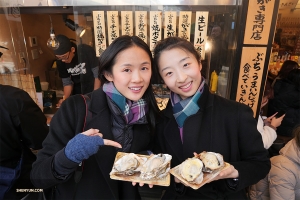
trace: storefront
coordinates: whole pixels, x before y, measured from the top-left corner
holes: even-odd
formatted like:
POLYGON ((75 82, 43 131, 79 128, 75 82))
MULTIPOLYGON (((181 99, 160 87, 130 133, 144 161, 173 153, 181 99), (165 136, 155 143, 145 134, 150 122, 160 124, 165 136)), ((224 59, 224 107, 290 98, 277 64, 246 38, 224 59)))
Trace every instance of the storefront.
MULTIPOLYGON (((189 40, 201 54, 203 68, 202 73, 212 92, 229 99, 235 100, 249 105, 254 110, 254 116, 257 116, 264 85, 267 75, 276 23, 278 9, 280 4, 278 0, 265 1, 253 0, 213 0, 209 1, 201 0, 159 0, 155 1, 145 0, 96 0, 92 1, 74 0, 48 0, 22 1, 0 0, 0 21, 2 25, 0 32, 0 45, 4 47, 2 51, 0 74, 32 74, 39 77, 40 81, 50 82, 50 90, 60 90, 61 86, 53 65, 55 58, 52 50, 48 48, 46 43, 49 38, 49 32, 52 27, 56 34, 64 34, 80 43, 88 44, 95 48, 98 56, 117 37, 124 34, 138 35, 153 49, 157 41, 170 36, 178 36, 189 40), (78 26, 86 30, 84 35, 80 37, 75 33, 78 26), (66 23, 71 22, 71 27, 66 23)), ((163 97, 166 93, 160 85, 157 90, 158 96, 163 97)))
POLYGON ((278 17, 276 25, 276 30, 274 38, 272 53, 270 58, 269 71, 269 76, 272 80, 278 73, 282 65, 285 60, 292 60, 296 62, 300 63, 300 9, 300 5, 299 1, 291 1, 286 3, 281 3, 279 9, 278 13, 278 17))

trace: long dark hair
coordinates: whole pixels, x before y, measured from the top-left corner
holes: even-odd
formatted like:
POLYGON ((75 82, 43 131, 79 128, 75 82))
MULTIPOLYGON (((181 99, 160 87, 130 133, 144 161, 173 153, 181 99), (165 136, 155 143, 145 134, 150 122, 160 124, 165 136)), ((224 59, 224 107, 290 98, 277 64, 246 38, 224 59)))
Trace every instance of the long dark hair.
POLYGON ((287 76, 287 79, 290 81, 295 85, 298 90, 300 90, 300 69, 296 68, 296 69, 291 70, 287 76))
POLYGON ((282 79, 287 77, 287 76, 291 70, 298 68, 299 68, 299 66, 297 62, 290 60, 286 60, 282 65, 282 66, 279 72, 278 73, 278 77, 282 78, 282 79))
MULTIPOLYGON (((104 72, 108 72, 112 75, 112 68, 116 61, 117 55, 121 52, 131 47, 136 46, 144 50, 149 56, 151 63, 152 75, 154 71, 152 55, 148 45, 141 39, 137 36, 133 36, 123 35, 114 40, 101 55, 99 59, 99 72, 98 76, 101 81, 101 84, 103 87, 104 83, 110 82, 103 76, 104 72)), ((149 111, 147 115, 147 118, 152 127, 152 131, 154 131, 155 125, 155 119, 156 115, 159 111, 153 92, 152 85, 152 81, 150 81, 150 83, 143 96, 149 107, 149 111)))
MULTIPOLYGON (((154 65, 155 73, 159 74, 158 62, 160 57, 161 53, 166 50, 170 50, 176 48, 178 48, 188 52, 194 55, 200 65, 200 61, 201 57, 200 55, 194 47, 193 44, 182 38, 176 37, 169 37, 160 41, 159 41, 155 47, 154 52, 154 65)), ((162 79, 159 80, 162 81, 162 79)))

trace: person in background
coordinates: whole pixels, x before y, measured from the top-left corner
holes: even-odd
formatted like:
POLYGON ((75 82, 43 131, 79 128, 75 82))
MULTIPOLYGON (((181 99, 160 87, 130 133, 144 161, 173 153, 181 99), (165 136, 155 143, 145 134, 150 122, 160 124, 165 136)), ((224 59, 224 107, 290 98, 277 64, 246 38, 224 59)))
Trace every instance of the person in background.
POLYGON ((51 121, 49 134, 43 143, 43 149, 39 152, 31 174, 31 180, 36 187, 43 188, 55 187, 53 199, 139 199, 138 186, 134 186, 128 182, 111 180, 109 175, 118 151, 143 154, 152 149, 156 115, 158 109, 151 85, 152 63, 152 54, 147 44, 137 36, 126 36, 115 39, 101 55, 99 59, 99 77, 103 86, 89 94, 90 102, 88 109, 92 113, 92 117, 87 123, 83 131, 86 113, 86 107, 82 95, 75 95, 68 98, 54 116, 51 121), (80 172, 82 176, 79 181, 75 175, 80 172))
POLYGON ((300 124, 300 71, 298 63, 295 68, 290 71, 287 76, 277 80, 273 88, 274 92, 274 98, 269 101, 268 110, 268 116, 270 116, 277 112, 281 111, 285 111, 285 116, 281 124, 277 129, 278 136, 283 136, 291 138, 293 137, 292 132, 293 128, 298 124, 300 124))
POLYGON ((214 70, 218 76, 221 71, 222 67, 222 65, 226 65, 227 54, 228 50, 228 46, 227 42, 223 39, 221 26, 217 25, 214 25, 211 31, 211 34, 209 40, 211 44, 211 58, 210 65, 209 78, 214 70))
POLYGON ((269 99, 273 99, 273 91, 271 85, 269 81, 266 81, 265 89, 264 92, 261 105, 261 110, 258 119, 257 128, 260 133, 261 133, 265 149, 269 149, 277 137, 276 130, 279 125, 280 127, 281 122, 283 119, 285 115, 283 115, 280 117, 275 117, 276 113, 269 117, 262 116, 263 109, 268 103, 269 99))
POLYGON ((155 152, 167 153, 172 155, 171 166, 174 167, 180 164, 188 158, 193 157, 194 153, 200 153, 204 151, 219 153, 223 156, 225 162, 229 163, 229 167, 223 170, 207 184, 201 187, 197 190, 187 187, 176 178, 172 178, 170 186, 166 190, 163 199, 247 199, 246 195, 245 188, 255 183, 265 177, 270 168, 270 162, 268 156, 268 152, 264 148, 261 136, 257 129, 257 122, 253 117, 253 113, 250 107, 237 102, 228 100, 222 97, 210 93, 207 85, 201 74, 202 67, 199 55, 192 44, 184 39, 177 37, 169 37, 159 42, 154 49, 154 60, 155 68, 168 88, 171 90, 170 99, 162 114, 162 118, 156 126, 157 133, 156 135, 157 139, 155 152))
POLYGON ((273 81, 271 85, 273 88, 277 80, 281 79, 285 79, 288 75, 290 71, 294 69, 299 68, 299 66, 297 62, 290 60, 286 60, 282 65, 282 66, 279 71, 277 76, 276 77, 273 81))
POLYGON ((42 148, 42 143, 48 132, 48 127, 46 123, 46 118, 40 108, 33 100, 28 93, 23 90, 7 85, 0 85, 0 114, 1 118, 0 123, 0 128, 1 132, 0 137, 0 168, 1 172, 0 181, 0 199, 20 199, 28 193, 26 192, 17 192, 16 189, 31 189, 35 188, 30 181, 30 172, 32 167, 32 163, 35 161, 36 157, 31 150, 38 150, 42 148), (11 178, 8 173, 13 170, 17 173, 14 181, 10 182, 11 178))
POLYGON ((58 49, 54 50, 57 61, 56 60, 57 68, 59 73, 59 77, 62 79, 64 95, 62 99, 60 99, 57 105, 59 107, 63 101, 71 95, 78 94, 85 94, 91 92, 96 89, 100 88, 100 81, 98 77, 98 67, 99 65, 95 50, 90 46, 85 44, 81 44, 77 46, 75 43, 71 42, 69 38, 64 35, 57 35, 56 39, 59 41, 59 45, 58 49))
POLYGON ((282 29, 280 28, 278 29, 277 29, 275 34, 274 41, 277 45, 279 45, 278 49, 281 45, 281 39, 282 29))
POLYGON ((255 188, 250 189, 250 200, 266 200, 270 199, 272 200, 293 199, 300 199, 300 151, 300 124, 293 131, 294 138, 287 143, 280 151, 280 155, 271 158, 271 169, 267 177, 257 183, 255 188))

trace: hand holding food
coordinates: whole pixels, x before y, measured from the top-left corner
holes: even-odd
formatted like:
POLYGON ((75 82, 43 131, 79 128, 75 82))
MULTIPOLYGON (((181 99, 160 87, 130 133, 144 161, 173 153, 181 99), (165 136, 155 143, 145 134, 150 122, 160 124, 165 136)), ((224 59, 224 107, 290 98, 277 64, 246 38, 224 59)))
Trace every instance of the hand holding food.
POLYGON ((185 185, 194 188, 192 189, 197 189, 205 184, 215 180, 221 179, 221 177, 226 178, 225 176, 232 176, 232 173, 236 173, 234 171, 238 172, 234 168, 226 171, 231 165, 223 161, 223 156, 217 153, 204 151, 200 154, 194 153, 194 158, 189 158, 187 159, 179 165, 171 169, 169 172, 175 176, 175 182, 180 182, 185 185), (224 169, 224 173, 220 174, 224 169))
POLYGON ((133 186, 138 182, 140 186, 142 186, 147 183, 151 189, 155 185, 168 186, 170 181, 170 175, 169 175, 171 156, 167 154, 153 154, 150 156, 142 155, 131 153, 124 153, 120 152, 116 155, 116 159, 111 172, 110 173, 111 178, 116 180, 131 181, 133 186))

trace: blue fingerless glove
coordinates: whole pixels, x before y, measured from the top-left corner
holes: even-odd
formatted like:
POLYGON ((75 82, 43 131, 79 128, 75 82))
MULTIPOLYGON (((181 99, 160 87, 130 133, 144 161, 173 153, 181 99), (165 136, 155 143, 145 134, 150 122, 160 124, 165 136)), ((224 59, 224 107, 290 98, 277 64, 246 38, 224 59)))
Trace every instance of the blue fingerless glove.
POLYGON ((74 162, 79 163, 88 158, 92 155, 98 152, 99 146, 104 145, 104 143, 103 139, 99 136, 87 136, 83 134, 78 134, 68 142, 66 147, 65 148, 65 154, 67 158, 74 162))

